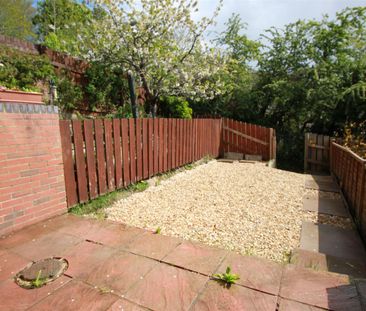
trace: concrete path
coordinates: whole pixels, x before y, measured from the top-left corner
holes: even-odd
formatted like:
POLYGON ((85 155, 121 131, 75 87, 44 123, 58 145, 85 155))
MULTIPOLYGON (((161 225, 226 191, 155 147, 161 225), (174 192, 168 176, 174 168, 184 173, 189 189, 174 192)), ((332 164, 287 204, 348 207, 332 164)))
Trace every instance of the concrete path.
POLYGON ((362 302, 366 307, 366 281, 353 282, 345 275, 314 271, 290 265, 283 266, 270 261, 237 254, 178 239, 156 234, 143 230, 108 221, 99 221, 68 215, 64 215, 31 226, 0 240, 0 310, 177 310, 281 310, 362 310, 362 302), (30 262, 52 256, 65 257, 69 263, 69 267, 64 276, 41 288, 29 290, 18 287, 13 280, 14 275, 30 262), (211 278, 212 273, 223 273, 228 265, 233 272, 240 275, 240 280, 229 288, 211 278))
MULTIPOLYGON (((318 271, 327 271, 340 273, 348 275, 358 278, 366 278, 366 251, 362 241, 357 231, 352 229, 343 229, 332 225, 324 224, 315 224, 311 222, 303 221, 302 226, 300 248, 293 251, 290 260, 291 263, 300 267, 309 268, 318 271)), ((338 199, 329 199, 321 198, 318 194, 317 198, 304 197, 303 210, 332 216, 352 218, 342 200, 338 199)), ((305 182, 305 187, 315 189, 322 191, 326 191, 339 192, 339 187, 331 176, 310 176, 305 182)))
POLYGON ((319 214, 325 214, 329 215, 349 218, 351 216, 345 207, 345 206, 342 200, 335 199, 317 198, 304 198, 303 206, 303 210, 306 211, 315 212, 319 214))

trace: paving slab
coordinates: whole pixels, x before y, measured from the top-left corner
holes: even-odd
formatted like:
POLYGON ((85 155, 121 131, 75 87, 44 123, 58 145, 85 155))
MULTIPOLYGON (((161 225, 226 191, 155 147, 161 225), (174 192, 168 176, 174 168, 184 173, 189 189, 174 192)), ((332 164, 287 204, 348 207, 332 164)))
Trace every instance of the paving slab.
POLYGON ((101 245, 93 243, 86 241, 81 242, 81 243, 70 249, 66 252, 64 257, 69 262, 69 266, 65 274, 71 277, 83 280, 86 280, 89 276, 95 272, 96 267, 103 265, 104 261, 110 258, 115 254, 116 254, 117 250, 101 245))
POLYGON ((191 309, 195 311, 207 310, 212 311, 227 311, 250 310, 272 311, 276 310, 277 297, 256 291, 237 285, 233 285, 228 288, 217 282, 218 281, 210 280, 203 293, 199 297, 191 309))
POLYGON ((72 281, 67 284, 38 303, 28 310, 60 310, 64 311, 87 310, 105 310, 112 306, 118 299, 118 297, 109 293, 104 293, 84 283, 76 281, 72 281))
POLYGON ((11 279, 9 279, 1 283, 0 284, 0 310, 22 311, 27 309, 48 296, 61 287, 68 283, 71 279, 67 277, 63 276, 50 283, 46 286, 40 288, 28 290, 20 287, 11 279))
POLYGON ((57 231, 35 238, 28 242, 12 248, 12 252, 19 254, 25 258, 35 261, 54 256, 59 257, 63 257, 67 251, 67 250, 72 248, 76 245, 83 241, 81 238, 66 234, 57 231))
POLYGON ((301 303, 294 301, 289 300, 281 298, 279 301, 279 306, 278 311, 321 311, 325 309, 321 308, 301 303))
POLYGON ((262 160, 262 155, 257 155, 245 154, 245 160, 253 161, 257 161, 261 162, 262 160))
POLYGON ((28 243, 33 240, 37 240, 40 237, 53 233, 57 230, 49 225, 48 222, 41 222, 21 229, 21 230, 4 235, 0 237, 0 247, 4 249, 9 249, 28 243))
POLYGON ((244 156, 244 154, 242 153, 230 152, 226 152, 228 153, 224 153, 224 157, 225 159, 236 160, 243 160, 244 156))
POLYGON ((144 311, 149 310, 128 301, 120 298, 107 309, 106 311, 144 311))
POLYGON ((107 226, 104 226, 97 230, 93 230, 85 234, 85 238, 90 241, 92 241, 108 246, 116 248, 121 248, 125 247, 134 240, 137 236, 145 233, 146 231, 142 229, 131 227, 121 224, 112 223, 107 226))
POLYGON ((30 261, 19 255, 11 252, 12 251, 5 251, 0 253, 0 282, 14 277, 16 273, 22 269, 30 263, 30 261))
POLYGON ((145 233, 138 236, 125 247, 125 249, 133 253, 159 260, 163 259, 163 258, 180 244, 183 243, 181 239, 165 236, 160 234, 156 234, 145 230, 145 233))
POLYGON ((181 244, 177 247, 163 259, 163 261, 171 264, 207 275, 210 275, 214 273, 228 252, 224 250, 213 248, 203 244, 186 241, 181 244))
POLYGON ((316 182, 333 182, 336 180, 330 175, 310 175, 306 178, 309 180, 312 180, 316 182))
POLYGON ((366 256, 366 252, 362 242, 358 234, 355 230, 341 228, 325 224, 316 224, 304 221, 302 224, 300 247, 302 249, 326 254, 345 259, 354 259, 361 262, 365 260, 366 256))
POLYGON ((305 187, 306 189, 310 189, 322 191, 327 192, 336 192, 336 193, 340 192, 340 189, 338 185, 333 181, 322 181, 306 180, 305 183, 305 187))
POLYGON ((218 158, 217 162, 228 163, 234 163, 234 160, 230 159, 221 159, 223 158, 219 159, 218 158))
POLYGON ((336 273, 349 275, 356 278, 366 278, 366 261, 359 261, 352 259, 346 259, 324 254, 322 253, 314 252, 301 249, 295 249, 292 253, 290 263, 303 268, 307 268, 312 269, 318 271, 327 271, 336 273))
POLYGON ((326 214, 336 216, 349 218, 351 216, 350 215, 344 204, 342 200, 332 199, 320 198, 314 199, 308 198, 304 198, 303 203, 303 209, 304 211, 308 211, 315 212, 321 214, 326 214))
POLYGON ((169 311, 172 310, 188 310, 193 301, 201 291, 208 280, 208 278, 199 274, 161 263, 160 263, 123 296, 127 299, 150 309, 162 311, 165 310, 169 311))
POLYGON ((146 274, 154 268, 158 263, 157 261, 125 252, 119 252, 114 255, 94 268, 92 273, 87 277, 86 282, 104 290, 113 290, 114 293, 121 295, 125 293, 130 288, 139 281, 144 278, 146 274))
POLYGON ((230 266, 233 273, 237 274, 241 277, 236 283, 256 290, 257 290, 275 295, 277 295, 279 291, 283 267, 281 265, 271 261, 255 257, 247 256, 242 256, 231 252, 222 263, 216 273, 224 273, 227 267, 230 266))
POLYGON ((288 264, 284 271, 280 292, 280 297, 318 307, 333 310, 351 310, 355 311, 362 310, 355 284, 351 284, 351 283, 348 277, 343 275, 326 272, 314 271, 307 269, 299 268, 288 264))

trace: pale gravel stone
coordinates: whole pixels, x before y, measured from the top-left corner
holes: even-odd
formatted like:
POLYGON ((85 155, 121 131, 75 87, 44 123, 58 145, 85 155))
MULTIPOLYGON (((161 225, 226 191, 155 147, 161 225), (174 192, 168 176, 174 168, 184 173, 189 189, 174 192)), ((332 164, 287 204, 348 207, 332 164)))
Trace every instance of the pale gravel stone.
POLYGON ((280 170, 268 167, 262 164, 251 164, 235 162, 231 164, 212 161, 194 169, 181 172, 166 180, 162 181, 160 185, 151 187, 143 192, 134 194, 113 204, 106 212, 109 218, 131 225, 151 230, 161 227, 163 234, 200 242, 234 251, 243 254, 251 254, 281 262, 293 248, 299 247, 301 225, 303 217, 302 204, 304 189, 305 175, 280 170))

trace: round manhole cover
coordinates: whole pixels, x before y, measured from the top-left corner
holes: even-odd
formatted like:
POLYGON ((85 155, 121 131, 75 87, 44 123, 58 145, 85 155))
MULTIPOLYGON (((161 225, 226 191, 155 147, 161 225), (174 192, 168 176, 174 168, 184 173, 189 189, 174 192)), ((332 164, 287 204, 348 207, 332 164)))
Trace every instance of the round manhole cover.
POLYGON ((18 273, 15 277, 15 282, 20 286, 28 289, 41 287, 54 280, 61 276, 68 268, 68 263, 66 259, 55 257, 41 260, 30 264, 18 273))

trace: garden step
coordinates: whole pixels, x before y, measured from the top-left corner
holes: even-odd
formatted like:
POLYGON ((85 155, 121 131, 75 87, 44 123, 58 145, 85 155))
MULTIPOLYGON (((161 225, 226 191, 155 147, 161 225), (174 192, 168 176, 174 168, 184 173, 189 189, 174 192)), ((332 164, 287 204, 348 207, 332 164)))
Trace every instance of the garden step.
POLYGON ((243 160, 244 156, 244 154, 243 153, 231 152, 226 152, 228 153, 224 153, 224 157, 225 159, 236 160, 243 160))
POLYGON ((292 251, 290 263, 303 268, 307 268, 312 269, 318 271, 325 271, 349 275, 356 278, 366 278, 366 266, 365 262, 352 259, 345 259, 321 253, 300 249, 296 249, 292 251))
POLYGON ((342 200, 338 199, 312 198, 305 197, 303 201, 303 210, 306 211, 316 212, 322 214, 326 214, 334 216, 346 217, 350 217, 349 213, 344 204, 342 200))
POLYGON ((324 224, 315 224, 311 222, 304 221, 302 224, 300 248, 309 251, 317 252, 345 259, 352 259, 360 261, 364 261, 366 257, 366 252, 363 244, 358 234, 355 230, 348 229, 344 229, 330 225, 324 224))

